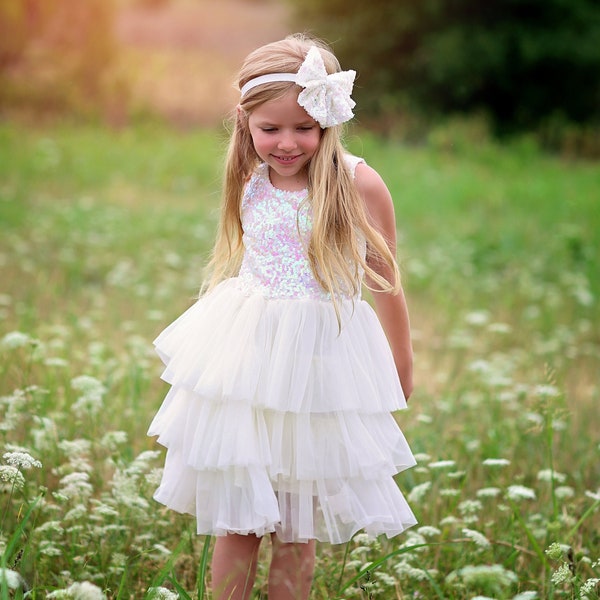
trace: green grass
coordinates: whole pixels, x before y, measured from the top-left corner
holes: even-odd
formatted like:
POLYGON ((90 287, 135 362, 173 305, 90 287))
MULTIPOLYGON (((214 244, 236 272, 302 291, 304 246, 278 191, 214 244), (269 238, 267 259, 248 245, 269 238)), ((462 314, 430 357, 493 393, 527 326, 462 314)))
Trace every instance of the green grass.
MULTIPOLYGON (((451 130, 434 132, 428 144, 410 148, 353 131, 349 147, 381 172, 395 197, 401 259, 414 333, 417 390, 399 421, 419 459, 419 466, 397 477, 421 524, 400 538, 370 542, 359 536, 346 547, 320 546, 313 598, 427 598, 470 599, 478 595, 493 597, 577 598, 589 586, 591 598, 599 598, 592 579, 599 577, 600 438, 597 425, 600 363, 600 169, 597 163, 566 161, 541 154, 526 140, 504 147, 451 130)), ((65 125, 36 130, 6 123, 0 126, 0 487, 2 566, 22 575, 35 599, 82 581, 98 586, 110 598, 143 598, 150 587, 164 586, 192 599, 202 594, 210 546, 195 536, 193 520, 163 510, 150 499, 163 453, 144 433, 166 390, 150 341, 194 300, 215 229, 224 134, 211 131, 177 132, 156 125, 119 130, 65 125), (26 452, 43 465, 27 467, 14 452, 26 452)), ((256 597, 265 597, 265 561, 261 561, 256 597)), ((0 574, 0 599, 10 597, 4 577, 0 574)))

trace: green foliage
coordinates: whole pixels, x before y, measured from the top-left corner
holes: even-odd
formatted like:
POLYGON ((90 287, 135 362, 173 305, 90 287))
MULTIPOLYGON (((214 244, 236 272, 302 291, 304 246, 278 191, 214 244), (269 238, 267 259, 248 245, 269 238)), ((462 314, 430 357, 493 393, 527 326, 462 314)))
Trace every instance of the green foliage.
POLYGON ((529 129, 556 118, 577 123, 599 123, 600 111, 600 5, 594 0, 494 0, 483 2, 476 0, 373 0, 367 3, 354 0, 309 0, 293 5, 300 23, 332 42, 344 66, 357 68, 359 75, 356 94, 365 111, 378 114, 407 109, 441 113, 488 111, 499 130, 529 129))

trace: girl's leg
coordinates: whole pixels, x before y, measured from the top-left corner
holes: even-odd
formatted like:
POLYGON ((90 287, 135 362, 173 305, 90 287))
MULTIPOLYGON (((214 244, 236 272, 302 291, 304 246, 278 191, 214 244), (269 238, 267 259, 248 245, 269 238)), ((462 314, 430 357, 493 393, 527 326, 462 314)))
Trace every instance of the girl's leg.
POLYGON ((228 534, 227 536, 217 537, 213 553, 211 569, 212 575, 213 600, 249 600, 255 580, 258 553, 261 539, 252 534, 248 535, 228 534))
POLYGON ((272 559, 269 573, 268 596, 269 600, 308 600, 312 584, 315 559, 316 541, 312 540, 306 543, 284 543, 278 540, 277 536, 272 534, 272 559))

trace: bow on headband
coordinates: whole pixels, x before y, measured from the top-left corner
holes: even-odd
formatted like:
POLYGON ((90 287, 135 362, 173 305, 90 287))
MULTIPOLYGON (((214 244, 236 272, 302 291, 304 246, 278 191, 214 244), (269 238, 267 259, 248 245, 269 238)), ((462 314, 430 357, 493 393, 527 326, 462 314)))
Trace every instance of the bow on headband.
POLYGON ((306 111, 315 120, 324 128, 340 124, 349 120, 354 116, 352 110, 356 103, 350 98, 356 73, 352 70, 327 74, 321 54, 316 46, 312 46, 298 72, 296 79, 296 83, 305 89, 298 95, 298 102, 306 111))
POLYGON ((273 73, 260 76, 249 81, 242 87, 241 92, 242 97, 254 87, 270 82, 285 81, 291 81, 304 88, 298 97, 298 102, 306 111, 323 129, 346 122, 354 116, 352 110, 355 104, 351 97, 352 90, 356 72, 351 70, 327 74, 325 66, 320 52, 316 46, 311 46, 297 74, 293 73, 273 73))

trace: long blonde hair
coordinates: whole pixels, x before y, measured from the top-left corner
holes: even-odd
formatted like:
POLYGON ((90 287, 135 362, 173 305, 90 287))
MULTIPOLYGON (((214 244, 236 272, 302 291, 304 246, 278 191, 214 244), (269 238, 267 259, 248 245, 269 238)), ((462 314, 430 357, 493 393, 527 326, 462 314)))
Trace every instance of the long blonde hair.
MULTIPOLYGON (((399 271, 394 257, 382 235, 370 224, 364 204, 344 159, 345 150, 341 142, 342 125, 323 129, 319 146, 308 166, 308 189, 313 221, 312 233, 307 252, 313 274, 323 289, 331 294, 339 317, 336 299, 342 294, 353 297, 360 291, 362 271, 372 280, 378 290, 396 293, 401 289, 399 271), (364 240, 367 244, 367 256, 388 266, 392 276, 389 282, 370 267, 364 253, 364 240)), ((208 266, 210 274, 206 288, 211 289, 221 281, 238 273, 244 251, 242 240, 241 202, 245 185, 260 161, 253 145, 248 125, 248 117, 256 107, 267 101, 280 98, 296 85, 292 82, 272 82, 252 89, 241 101, 235 116, 225 166, 220 221, 211 261, 208 266)), ((320 50, 328 73, 339 72, 341 68, 335 56, 322 41, 298 33, 284 39, 258 48, 247 57, 240 71, 238 81, 240 88, 249 80, 268 73, 294 73, 298 71, 310 47, 315 44, 320 50)))

